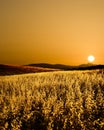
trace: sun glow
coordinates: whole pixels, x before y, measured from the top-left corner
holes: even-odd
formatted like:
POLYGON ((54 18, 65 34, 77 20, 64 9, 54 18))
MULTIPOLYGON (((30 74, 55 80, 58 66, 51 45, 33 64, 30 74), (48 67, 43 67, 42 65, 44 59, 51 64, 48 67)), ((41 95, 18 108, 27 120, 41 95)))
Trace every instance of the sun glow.
POLYGON ((94 62, 95 58, 93 55, 89 55, 91 56, 88 56, 88 60, 90 63, 94 62))

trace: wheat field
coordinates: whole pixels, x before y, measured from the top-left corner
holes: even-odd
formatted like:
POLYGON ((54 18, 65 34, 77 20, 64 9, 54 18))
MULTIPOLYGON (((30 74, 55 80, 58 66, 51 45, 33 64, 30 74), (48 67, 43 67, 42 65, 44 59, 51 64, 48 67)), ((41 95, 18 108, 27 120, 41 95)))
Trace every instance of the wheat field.
POLYGON ((94 71, 66 71, 48 72, 29 74, 9 76, 1 76, 0 79, 0 130, 103 130, 104 128, 104 75, 103 71, 98 70, 94 71))

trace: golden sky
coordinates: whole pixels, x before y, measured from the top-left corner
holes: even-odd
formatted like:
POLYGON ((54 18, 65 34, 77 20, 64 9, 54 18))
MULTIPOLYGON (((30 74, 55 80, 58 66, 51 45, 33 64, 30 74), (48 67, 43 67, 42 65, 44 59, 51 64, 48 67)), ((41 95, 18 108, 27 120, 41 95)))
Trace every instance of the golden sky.
POLYGON ((87 63, 87 59, 88 55, 95 55, 95 64, 104 64, 104 59, 103 61, 104 53, 104 0, 0 0, 0 63, 11 64, 17 64, 40 63, 44 62, 51 63, 56 63, 73 65, 77 65, 87 63))

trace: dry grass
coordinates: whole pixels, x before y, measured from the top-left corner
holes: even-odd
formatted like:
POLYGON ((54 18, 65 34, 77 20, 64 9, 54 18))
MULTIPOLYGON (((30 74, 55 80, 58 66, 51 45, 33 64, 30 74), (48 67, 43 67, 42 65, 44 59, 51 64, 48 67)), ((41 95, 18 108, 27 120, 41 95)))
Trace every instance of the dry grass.
POLYGON ((0 77, 0 129, 3 130, 103 130, 104 126, 104 76, 103 71, 68 71, 66 72, 50 72, 34 74, 29 74, 14 76, 6 76, 0 77))

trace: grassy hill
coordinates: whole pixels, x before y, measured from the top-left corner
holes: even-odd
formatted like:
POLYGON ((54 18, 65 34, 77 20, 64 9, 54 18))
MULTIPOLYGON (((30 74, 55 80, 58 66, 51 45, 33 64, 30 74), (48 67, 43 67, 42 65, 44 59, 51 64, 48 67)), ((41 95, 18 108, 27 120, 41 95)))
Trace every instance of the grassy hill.
POLYGON ((64 70, 87 70, 100 69, 104 69, 104 65, 100 65, 90 64, 84 64, 76 66, 65 65, 61 64, 52 64, 44 63, 40 63, 38 64, 29 64, 28 66, 40 67, 47 68, 59 69, 64 70))
POLYGON ((56 69, 46 68, 41 67, 29 66, 20 66, 6 65, 0 64, 0 75, 10 75, 21 74, 30 73, 43 72, 52 71, 56 71, 56 69))
POLYGON ((0 64, 0 75, 10 75, 21 74, 30 73, 45 72, 51 71, 66 70, 89 70, 100 69, 104 69, 104 65, 98 65, 88 64, 84 64, 77 66, 72 66, 60 64, 52 64, 42 63, 38 63, 40 64, 35 64, 23 65, 19 66, 7 65, 0 64))

